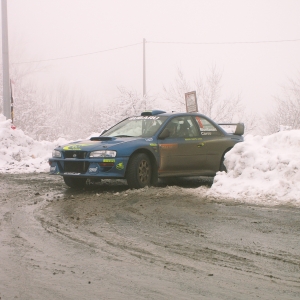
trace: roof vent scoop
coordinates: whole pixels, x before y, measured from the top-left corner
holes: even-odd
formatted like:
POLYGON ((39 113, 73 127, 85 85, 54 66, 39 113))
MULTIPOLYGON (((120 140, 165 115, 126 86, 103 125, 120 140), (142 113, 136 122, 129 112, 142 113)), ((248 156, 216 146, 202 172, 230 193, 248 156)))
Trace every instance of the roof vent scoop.
POLYGON ((151 116, 165 113, 167 112, 160 110, 152 110, 150 111, 146 111, 141 113, 141 116, 151 116))
POLYGON ((108 141, 113 139, 110 137, 105 137, 99 136, 97 137, 91 137, 90 140, 93 141, 108 141))

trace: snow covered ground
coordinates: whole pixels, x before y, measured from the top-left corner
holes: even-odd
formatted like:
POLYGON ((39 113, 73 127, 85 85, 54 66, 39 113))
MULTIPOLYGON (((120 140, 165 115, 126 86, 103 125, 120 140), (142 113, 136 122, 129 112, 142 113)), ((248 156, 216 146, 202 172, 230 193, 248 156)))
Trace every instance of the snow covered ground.
MULTIPOLYGON (((275 134, 267 136, 253 136, 249 135, 245 137, 245 142, 237 145, 226 155, 225 162, 228 172, 219 172, 216 176, 213 184, 210 189, 201 187, 193 190, 193 193, 204 193, 208 196, 235 199, 238 201, 272 205, 281 204, 290 204, 300 206, 300 130, 291 130, 289 131, 281 131, 275 134)), ((52 151, 57 145, 69 142, 61 138, 54 142, 43 141, 39 142, 25 135, 22 130, 17 129, 13 130, 10 125, 10 121, 6 121, 3 115, 0 115, 0 173, 16 173, 49 172, 48 158, 51 156, 52 151)))

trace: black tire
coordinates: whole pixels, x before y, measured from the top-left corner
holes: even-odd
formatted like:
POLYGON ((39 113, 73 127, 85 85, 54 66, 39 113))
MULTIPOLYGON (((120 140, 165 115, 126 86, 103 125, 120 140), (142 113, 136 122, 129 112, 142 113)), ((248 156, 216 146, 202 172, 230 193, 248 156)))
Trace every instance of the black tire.
POLYGON ((64 176, 63 178, 66 185, 70 187, 71 188, 76 189, 83 188, 86 184, 86 178, 82 178, 66 177, 64 176))
POLYGON ((149 157, 146 154, 142 153, 137 153, 130 158, 127 169, 126 176, 127 182, 130 188, 135 189, 144 188, 145 186, 149 186, 151 185, 151 181, 152 169, 149 157))
POLYGON ((224 161, 225 157, 224 159, 225 154, 224 154, 221 160, 220 166, 220 170, 221 172, 224 171, 227 173, 227 169, 224 163, 224 161))

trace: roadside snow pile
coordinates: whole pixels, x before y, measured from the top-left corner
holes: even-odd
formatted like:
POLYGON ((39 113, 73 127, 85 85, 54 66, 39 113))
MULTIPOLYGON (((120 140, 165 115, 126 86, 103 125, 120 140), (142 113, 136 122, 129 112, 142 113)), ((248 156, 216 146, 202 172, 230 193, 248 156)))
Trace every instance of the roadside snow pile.
POLYGON ((60 139, 53 143, 45 141, 38 142, 25 135, 23 131, 18 129, 11 129, 11 121, 6 119, 1 113, 0 116, 0 173, 20 173, 43 172, 48 172, 49 170, 48 159, 52 156, 52 151, 57 145, 67 143, 65 139, 60 139))
POLYGON ((244 142, 238 144, 229 152, 225 155, 225 163, 228 172, 218 172, 211 188, 207 193, 208 196, 226 197, 258 203, 268 203, 272 204, 287 203, 300 204, 300 130, 292 130, 279 132, 269 136, 246 136, 244 142))
MULTIPOLYGON (((201 187, 192 191, 192 193, 201 194, 222 199, 227 198, 248 202, 260 204, 273 204, 288 203, 295 204, 300 206, 300 130, 291 130, 289 131, 282 131, 269 136, 246 136, 244 142, 238 144, 229 152, 225 155, 225 164, 229 173, 222 172, 218 172, 210 189, 201 187)), ((10 120, 6 121, 5 117, 0 114, 0 173, 18 173, 49 172, 48 158, 51 157, 52 151, 56 146, 68 143, 65 139, 60 139, 54 142, 43 141, 39 142, 25 135, 22 130, 16 129, 12 130, 10 120)))

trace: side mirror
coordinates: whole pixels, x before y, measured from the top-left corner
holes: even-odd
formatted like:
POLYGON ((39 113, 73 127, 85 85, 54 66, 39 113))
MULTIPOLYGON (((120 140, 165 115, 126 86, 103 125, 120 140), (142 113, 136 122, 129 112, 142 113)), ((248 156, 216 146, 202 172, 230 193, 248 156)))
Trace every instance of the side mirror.
POLYGON ((233 134, 238 135, 243 135, 244 133, 244 123, 238 123, 236 127, 235 133, 233 134))
POLYGON ((165 128, 158 137, 158 139, 164 139, 170 136, 170 130, 166 128, 165 128))

